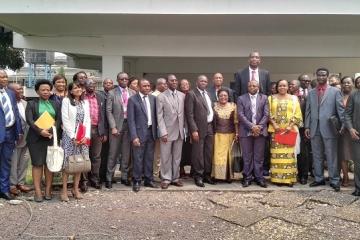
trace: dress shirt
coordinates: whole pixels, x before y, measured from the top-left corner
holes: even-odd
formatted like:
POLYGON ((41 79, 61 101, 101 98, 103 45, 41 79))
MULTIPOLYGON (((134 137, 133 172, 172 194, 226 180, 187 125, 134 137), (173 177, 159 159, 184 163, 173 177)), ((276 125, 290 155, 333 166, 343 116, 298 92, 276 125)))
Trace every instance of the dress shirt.
POLYGON ((201 95, 205 97, 205 99, 207 106, 208 113, 207 116, 207 122, 210 123, 213 121, 213 115, 214 115, 212 107, 211 100, 207 92, 205 91, 207 90, 202 90, 198 88, 197 87, 198 91, 202 94, 201 95))
POLYGON ((327 84, 322 84, 324 85, 318 85, 317 88, 317 94, 319 99, 319 103, 321 101, 322 97, 323 97, 327 87, 327 84))
POLYGON ((90 94, 88 93, 85 94, 85 99, 87 99, 89 103, 90 111, 91 125, 98 125, 99 119, 99 109, 97 99, 95 93, 90 94))
POLYGON ((121 103, 123 107, 124 113, 124 119, 127 119, 127 109, 128 99, 130 98, 130 94, 128 88, 123 88, 119 86, 119 89, 121 93, 121 103), (127 98, 125 99, 124 100, 123 93, 126 92, 127 94, 127 98))
POLYGON ((25 109, 23 103, 20 101, 18 101, 17 104, 20 116, 24 122, 25 120, 26 122, 25 109))
POLYGON ((7 126, 6 124, 6 127, 10 127, 14 125, 15 123, 15 116, 13 111, 11 99, 10 98, 6 92, 4 88, 0 89, 0 105, 3 109, 2 103, 2 99, 4 95, 6 98, 7 103, 9 107, 9 111, 11 118, 11 120, 7 126))
POLYGON ((257 106, 257 99, 258 93, 257 93, 253 95, 252 95, 249 93, 250 98, 251 102, 252 119, 252 123, 255 124, 256 124, 256 114, 257 110, 256 112, 257 106))
POLYGON ((145 107, 147 115, 147 120, 148 120, 147 124, 149 128, 152 124, 151 112, 151 108, 149 98, 149 96, 145 95, 143 95, 140 91, 139 93, 140 95, 143 103, 145 107))
POLYGON ((256 68, 255 70, 253 69, 249 66, 249 81, 253 80, 252 79, 253 70, 255 75, 254 76, 254 77, 257 82, 259 82, 259 72, 258 70, 260 69, 256 68))

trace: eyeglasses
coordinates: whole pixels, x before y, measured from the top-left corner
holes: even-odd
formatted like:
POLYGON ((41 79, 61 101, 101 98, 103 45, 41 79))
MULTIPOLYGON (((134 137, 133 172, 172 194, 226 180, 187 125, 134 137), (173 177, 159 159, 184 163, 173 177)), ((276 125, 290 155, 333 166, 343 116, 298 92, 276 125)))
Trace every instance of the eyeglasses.
POLYGON ((119 78, 118 80, 122 81, 127 80, 129 80, 129 78, 119 78))

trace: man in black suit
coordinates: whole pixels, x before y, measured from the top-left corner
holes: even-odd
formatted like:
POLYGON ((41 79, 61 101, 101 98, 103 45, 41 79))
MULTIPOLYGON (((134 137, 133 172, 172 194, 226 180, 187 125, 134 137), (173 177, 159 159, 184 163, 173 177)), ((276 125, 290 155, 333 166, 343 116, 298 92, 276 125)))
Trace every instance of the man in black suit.
POLYGON ((249 54, 249 66, 235 73, 235 91, 238 96, 240 96, 248 92, 248 82, 253 79, 259 83, 259 92, 266 95, 271 95, 271 82, 269 73, 267 70, 258 68, 261 62, 260 52, 254 51, 249 54))
POLYGON ((157 188, 157 187, 153 181, 153 170, 154 150, 154 146, 157 133, 156 100, 156 98, 150 94, 151 89, 150 82, 146 79, 141 79, 139 82, 139 92, 129 98, 127 113, 130 137, 133 145, 133 191, 137 193, 140 189, 141 178, 144 176, 144 186, 148 187, 157 188))
POLYGON ((210 98, 206 89, 208 82, 206 75, 199 75, 197 81, 197 87, 193 90, 189 91, 185 98, 185 114, 188 125, 188 130, 191 135, 192 143, 192 152, 191 156, 192 162, 193 175, 196 185, 200 187, 205 187, 204 182, 211 184, 215 184, 211 178, 213 147, 213 128, 212 123, 214 115, 210 98))
POLYGON ((234 91, 231 89, 227 87, 223 86, 223 84, 224 78, 222 74, 218 72, 213 75, 213 85, 208 88, 207 90, 209 94, 209 96, 212 102, 213 103, 218 101, 218 97, 217 94, 218 90, 223 89, 225 89, 229 91, 229 102, 234 102, 236 98, 236 96, 234 96, 234 91))

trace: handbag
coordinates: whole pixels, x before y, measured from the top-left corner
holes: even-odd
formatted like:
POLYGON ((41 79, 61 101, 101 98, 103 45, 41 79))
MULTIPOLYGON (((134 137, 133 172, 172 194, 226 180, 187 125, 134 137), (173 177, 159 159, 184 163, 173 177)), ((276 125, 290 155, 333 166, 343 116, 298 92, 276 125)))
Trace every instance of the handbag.
MULTIPOLYGON (((84 172, 89 172, 91 169, 91 162, 89 156, 81 153, 82 154, 76 154, 68 156, 67 161, 67 162, 64 167, 64 169, 65 173, 70 174, 72 174, 84 172)), ((76 153, 77 147, 77 146, 76 145, 74 150, 76 153)))
POLYGON ((241 150, 241 148, 239 144, 234 140, 232 143, 231 147, 229 152, 230 158, 232 161, 232 171, 240 173, 242 171, 243 165, 241 150))
POLYGON ((285 145, 294 146, 295 146, 297 138, 298 133, 295 131, 287 131, 289 132, 283 131, 282 131, 275 133, 275 134, 274 138, 277 143, 285 145))
POLYGON ((53 136, 53 146, 48 146, 47 149, 46 164, 49 171, 53 172, 57 172, 61 171, 63 165, 64 159, 64 151, 62 147, 58 146, 57 136, 57 132, 55 126, 52 126, 53 136))

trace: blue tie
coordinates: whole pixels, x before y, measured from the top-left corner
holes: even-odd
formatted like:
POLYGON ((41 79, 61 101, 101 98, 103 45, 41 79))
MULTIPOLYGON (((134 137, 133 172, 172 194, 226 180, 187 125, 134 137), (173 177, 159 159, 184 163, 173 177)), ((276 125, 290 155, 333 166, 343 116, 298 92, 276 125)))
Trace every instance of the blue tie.
POLYGON ((5 115, 5 120, 7 128, 10 124, 12 120, 11 112, 10 109, 10 105, 5 95, 5 92, 2 92, 2 96, 1 100, 3 111, 5 115))

